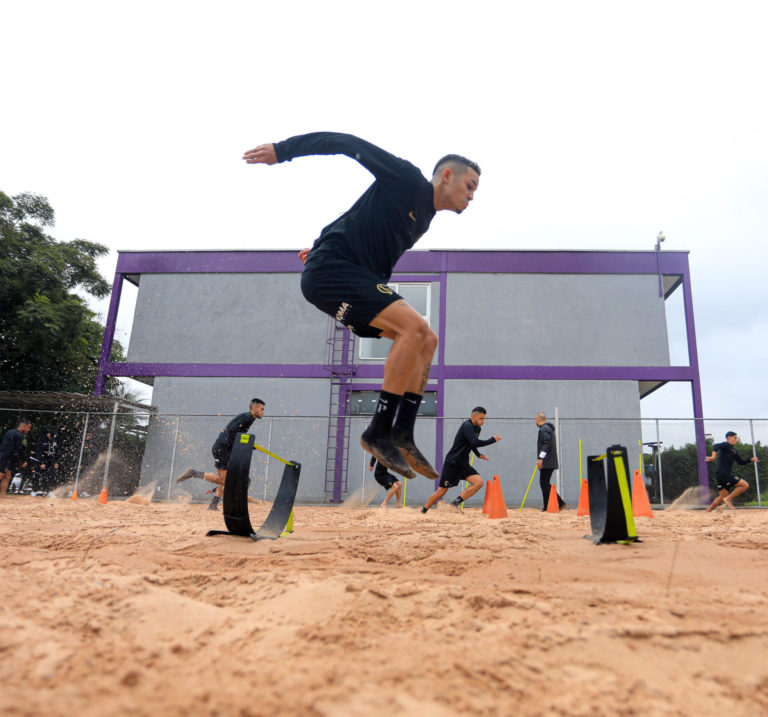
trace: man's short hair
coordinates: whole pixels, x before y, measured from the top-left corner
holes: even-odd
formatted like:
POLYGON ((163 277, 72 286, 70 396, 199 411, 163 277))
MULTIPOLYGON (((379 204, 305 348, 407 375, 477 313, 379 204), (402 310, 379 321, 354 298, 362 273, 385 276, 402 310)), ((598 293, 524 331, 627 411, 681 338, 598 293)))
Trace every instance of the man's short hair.
POLYGON ((467 158, 457 154, 448 154, 440 159, 436 164, 433 173, 433 177, 446 167, 456 168, 458 166, 465 168, 461 170, 462 174, 467 168, 473 169, 480 177, 481 171, 478 164, 467 158))
POLYGON ((485 408, 481 406, 475 406, 477 407, 473 408, 471 413, 477 413, 486 414, 487 412, 485 408))
POLYGON ((546 415, 545 413, 540 411, 541 412, 537 412, 536 417, 538 419, 542 420, 546 420, 546 415))
POLYGON ((16 426, 17 428, 22 425, 31 425, 31 421, 29 419, 25 418, 21 418, 17 420, 16 426))
POLYGON ((726 439, 732 436, 737 436, 737 433, 736 433, 732 431, 728 431, 725 435, 725 437, 726 439))
POLYGON ((265 403, 262 399, 258 398, 252 398, 249 405, 251 406, 256 405, 265 405, 265 403))

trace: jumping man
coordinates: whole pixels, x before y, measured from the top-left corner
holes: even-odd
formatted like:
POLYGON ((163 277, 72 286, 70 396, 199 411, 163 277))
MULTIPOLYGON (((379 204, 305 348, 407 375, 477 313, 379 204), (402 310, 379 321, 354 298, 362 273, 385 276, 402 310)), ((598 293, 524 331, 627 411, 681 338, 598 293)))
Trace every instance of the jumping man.
MULTIPOLYGON (((201 478, 217 485, 208 510, 216 510, 223 493, 229 459, 237 433, 247 433, 255 419, 262 419, 265 407, 265 402, 258 398, 253 398, 250 402, 248 412, 241 413, 231 420, 221 431, 212 448, 212 452, 217 473, 205 472, 189 468, 177 478, 177 484, 193 477, 201 478)), ((249 501, 254 502, 249 496, 249 501)))
POLYGON ((324 132, 295 136, 274 144, 264 144, 246 152, 243 157, 248 164, 275 164, 303 156, 343 154, 359 162, 374 175, 375 181, 347 212, 323 229, 311 249, 298 254, 305 265, 301 281, 302 294, 311 303, 362 337, 391 339, 393 343, 385 363, 383 384, 374 418, 361 437, 361 446, 387 467, 410 479, 415 471, 433 480, 438 474, 415 445, 413 431, 417 412, 426 388, 437 337, 424 319, 387 285, 397 260, 426 232, 437 211, 464 212, 478 187, 480 168, 473 162, 458 155, 447 155, 437 162, 429 181, 414 165, 352 135, 324 132))
POLYGON ((469 454, 470 450, 479 458, 486 461, 491 460, 486 456, 478 452, 477 448, 492 444, 501 440, 501 436, 497 434, 486 440, 479 439, 479 434, 487 413, 484 407, 478 406, 472 410, 470 418, 463 422, 457 433, 452 447, 446 456, 438 488, 428 499, 422 509, 422 513, 426 513, 446 492, 449 488, 457 486, 461 480, 466 480, 471 484, 452 501, 451 505, 456 508, 460 507, 461 503, 474 495, 483 485, 483 479, 469 463, 469 454))
POLYGON ((401 507, 400 501, 402 492, 402 484, 396 477, 389 473, 384 465, 377 461, 375 457, 370 458, 369 471, 373 471, 376 482, 384 488, 387 492, 383 501, 380 507, 385 507, 392 496, 396 496, 395 504, 397 508, 401 507))
POLYGON ((711 511, 723 503, 733 510, 732 499, 748 490, 749 484, 744 479, 731 475, 731 471, 734 461, 742 465, 746 465, 751 462, 758 462, 758 458, 743 459, 736 451, 734 447, 738 440, 738 436, 735 432, 729 431, 725 435, 726 441, 713 446, 712 455, 706 458, 707 462, 714 461, 717 457, 716 476, 716 481, 719 494, 706 510, 711 511))

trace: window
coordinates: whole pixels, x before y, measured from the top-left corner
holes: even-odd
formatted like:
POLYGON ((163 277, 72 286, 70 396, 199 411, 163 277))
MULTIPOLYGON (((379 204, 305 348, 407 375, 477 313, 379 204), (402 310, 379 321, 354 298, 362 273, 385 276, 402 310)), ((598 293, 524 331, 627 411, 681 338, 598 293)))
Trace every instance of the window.
MULTIPOLYGON (((377 405, 379 392, 363 390, 357 391, 353 390, 349 392, 347 402, 347 415, 373 415, 377 405)), ((427 391, 424 395, 421 405, 418 411, 418 416, 437 416, 436 400, 437 394, 435 391, 427 391)))
MULTIPOLYGON (((390 287, 399 294, 430 324, 430 311, 431 285, 427 283, 389 283, 390 287)), ((359 342, 359 358, 364 359, 385 360, 392 344, 390 339, 380 339, 362 338, 359 342)))

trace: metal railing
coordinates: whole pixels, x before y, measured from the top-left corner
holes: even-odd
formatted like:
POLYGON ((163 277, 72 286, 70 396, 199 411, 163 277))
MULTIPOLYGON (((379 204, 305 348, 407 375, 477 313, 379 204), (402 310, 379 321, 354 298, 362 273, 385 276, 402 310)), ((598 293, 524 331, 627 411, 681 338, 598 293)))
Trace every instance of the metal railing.
MULTIPOLYGON (((56 459, 42 463, 38 454, 21 472, 28 490, 45 493, 56 489, 62 496, 76 487, 81 495, 96 495, 106 486, 111 497, 126 496, 152 485, 156 500, 204 500, 209 484, 194 479, 177 485, 176 477, 188 467, 214 471, 211 446, 228 416, 216 415, 17 411, 0 408, 0 432, 9 429, 21 414, 31 419, 34 427, 27 437, 27 450, 33 450, 40 434, 50 429, 56 436, 56 459)), ((608 446, 619 443, 627 447, 631 468, 641 472, 652 503, 667 507, 687 493, 700 491, 702 502, 710 497, 700 488, 694 419, 606 418, 562 416, 561 412, 556 425, 560 469, 552 477, 567 504, 576 505, 588 455, 602 454, 608 446)), ((326 503, 333 497, 324 482, 329 416, 272 416, 255 422, 251 430, 257 442, 276 454, 303 463, 298 501, 308 503, 326 503)), ((502 440, 481 450, 491 459, 474 463, 484 479, 499 474, 508 504, 520 504, 535 464, 537 428, 531 418, 487 416, 481 438, 500 433, 502 440)), ((768 418, 715 419, 703 419, 707 439, 706 454, 711 454, 713 444, 724 441, 727 430, 739 434, 737 449, 743 458, 758 457, 761 462, 734 466, 734 473, 748 482, 749 488, 737 501, 737 505, 768 506, 768 418)), ((368 469, 368 457, 356 442, 369 420, 369 415, 347 416, 351 436, 344 499, 355 493, 363 503, 384 495, 368 469)), ((417 420, 416 437, 422 451, 439 467, 442 457, 435 456, 436 432, 441 429, 446 451, 464 417, 421 417, 417 420)), ((276 493, 283 467, 260 452, 252 460, 250 494, 257 499, 271 500, 276 493)), ((407 502, 416 506, 434 490, 434 483, 420 478, 407 482, 407 502)), ((541 505, 544 498, 537 482, 526 502, 527 506, 541 505)), ((709 489, 713 492, 715 463, 708 463, 709 489)), ((468 501, 468 505, 478 504, 480 496, 468 501)))

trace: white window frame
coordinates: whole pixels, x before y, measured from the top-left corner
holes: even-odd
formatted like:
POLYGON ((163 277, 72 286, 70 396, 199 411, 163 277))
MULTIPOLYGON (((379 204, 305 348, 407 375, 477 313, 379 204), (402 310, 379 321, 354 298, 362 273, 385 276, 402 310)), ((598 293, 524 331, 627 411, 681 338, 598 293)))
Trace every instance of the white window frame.
MULTIPOLYGON (((420 314, 426 321, 431 327, 431 292, 432 286, 430 282, 419 281, 413 282, 405 281, 388 283, 388 286, 398 293, 401 286, 414 287, 422 286, 426 287, 426 315, 420 314)), ((375 345, 370 342, 375 342, 388 341, 387 339, 365 338, 360 338, 358 342, 358 360, 363 361, 384 361, 386 357, 372 357, 364 355, 364 348, 375 345)))

